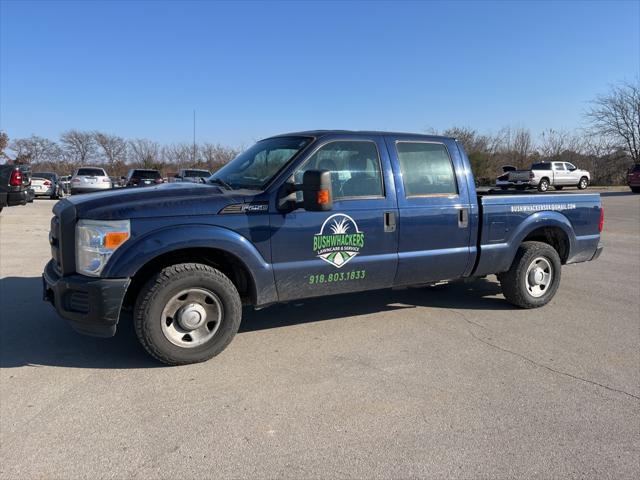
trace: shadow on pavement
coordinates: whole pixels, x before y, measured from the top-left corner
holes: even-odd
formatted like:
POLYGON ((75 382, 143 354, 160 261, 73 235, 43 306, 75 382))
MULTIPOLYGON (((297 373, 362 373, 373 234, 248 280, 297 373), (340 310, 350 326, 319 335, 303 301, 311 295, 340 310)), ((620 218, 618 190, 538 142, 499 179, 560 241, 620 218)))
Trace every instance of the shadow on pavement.
MULTIPOLYGON (((41 277, 7 277, 0 280, 0 367, 9 368, 30 365, 44 365, 83 368, 112 368, 119 369, 159 367, 163 365, 151 358, 138 343, 131 321, 130 314, 123 313, 116 336, 110 339, 94 338, 76 333, 63 319, 59 318, 53 307, 41 299, 41 277)), ((421 306, 436 308, 471 310, 509 310, 514 308, 501 297, 494 297, 501 292, 498 282, 480 279, 471 283, 463 282, 433 287, 411 288, 400 290, 385 290, 312 299, 275 306, 257 311, 250 308, 245 309, 240 332, 247 332, 391 311, 415 308, 421 306)))

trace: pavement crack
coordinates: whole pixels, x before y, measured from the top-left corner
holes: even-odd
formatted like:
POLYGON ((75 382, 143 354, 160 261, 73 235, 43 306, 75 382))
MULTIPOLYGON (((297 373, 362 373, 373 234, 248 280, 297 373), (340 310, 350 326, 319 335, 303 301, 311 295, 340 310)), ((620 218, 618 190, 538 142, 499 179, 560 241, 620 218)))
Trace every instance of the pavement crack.
MULTIPOLYGON (((563 371, 559 370, 538 362, 529 357, 515 351, 510 350, 490 342, 476 335, 471 329, 467 327, 468 333, 476 340, 490 347, 515 356, 533 365, 559 375, 565 376, 572 379, 600 387, 607 390, 625 395, 640 401, 640 396, 588 379, 563 371)), ((487 327, 472 321, 467 318, 463 313, 449 309, 449 311, 461 317, 467 324, 477 326, 484 329, 487 329, 487 327)))

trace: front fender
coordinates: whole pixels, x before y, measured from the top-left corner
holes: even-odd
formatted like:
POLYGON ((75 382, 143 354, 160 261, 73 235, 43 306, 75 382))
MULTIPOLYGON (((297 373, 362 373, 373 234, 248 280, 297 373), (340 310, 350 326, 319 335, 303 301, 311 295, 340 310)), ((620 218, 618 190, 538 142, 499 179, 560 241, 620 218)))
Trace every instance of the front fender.
POLYGON ((519 247, 527 236, 534 231, 540 228, 549 227, 556 227, 561 229, 567 236, 569 243, 569 253, 568 258, 571 259, 576 245, 576 236, 573 228, 569 220, 562 213, 555 211, 539 211, 528 216, 512 230, 510 234, 504 243, 485 244, 481 244, 480 253, 480 260, 476 269, 473 275, 484 275, 503 272, 509 269, 514 259, 519 247))
POLYGON ((236 232, 222 227, 203 224, 190 224, 186 225, 176 225, 152 231, 126 243, 116 251, 103 270, 102 276, 108 278, 131 278, 145 265, 150 261, 164 254, 174 251, 192 248, 214 248, 225 252, 234 256, 246 266, 256 288, 257 306, 277 301, 277 297, 273 272, 271 264, 266 261, 252 243, 244 237, 236 232))

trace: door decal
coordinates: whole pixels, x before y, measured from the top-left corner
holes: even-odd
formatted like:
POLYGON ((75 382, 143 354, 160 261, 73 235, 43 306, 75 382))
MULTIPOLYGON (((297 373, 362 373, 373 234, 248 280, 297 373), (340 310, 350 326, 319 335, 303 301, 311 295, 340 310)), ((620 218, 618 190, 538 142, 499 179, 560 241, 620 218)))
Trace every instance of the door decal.
POLYGON ((364 246, 364 240, 365 234, 359 230, 355 221, 348 215, 338 213, 330 216, 323 223, 319 233, 315 234, 313 240, 313 249, 317 257, 338 268, 341 268, 357 255, 364 246))

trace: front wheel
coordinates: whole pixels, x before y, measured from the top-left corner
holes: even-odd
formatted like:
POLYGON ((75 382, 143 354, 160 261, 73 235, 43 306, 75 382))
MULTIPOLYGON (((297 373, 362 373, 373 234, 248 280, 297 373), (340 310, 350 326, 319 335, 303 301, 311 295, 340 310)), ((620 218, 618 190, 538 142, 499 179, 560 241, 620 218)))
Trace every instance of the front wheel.
POLYGON ((538 185, 538 189, 540 192, 544 192, 548 191, 549 187, 549 180, 548 180, 545 178, 541 180, 540 181, 538 185))
POLYGON ((134 322, 137 336, 144 348, 155 358, 168 365, 177 365, 195 363, 205 361, 215 356, 224 350, 232 340, 239 328, 242 312, 240 297, 236 288, 228 278, 218 270, 207 265, 195 263, 183 263, 167 267, 150 279, 140 293, 136 302, 134 314, 134 322))
POLYGON ((510 269, 506 272, 499 274, 498 278, 501 283, 504 296, 511 303, 522 308, 536 308, 546 305, 554 296, 559 286, 561 277, 561 260, 556 250, 546 243, 531 241, 522 244, 519 248, 510 269))
POLYGON ((578 187, 581 190, 586 189, 588 186, 589 181, 588 180, 586 177, 582 177, 579 182, 578 187))

